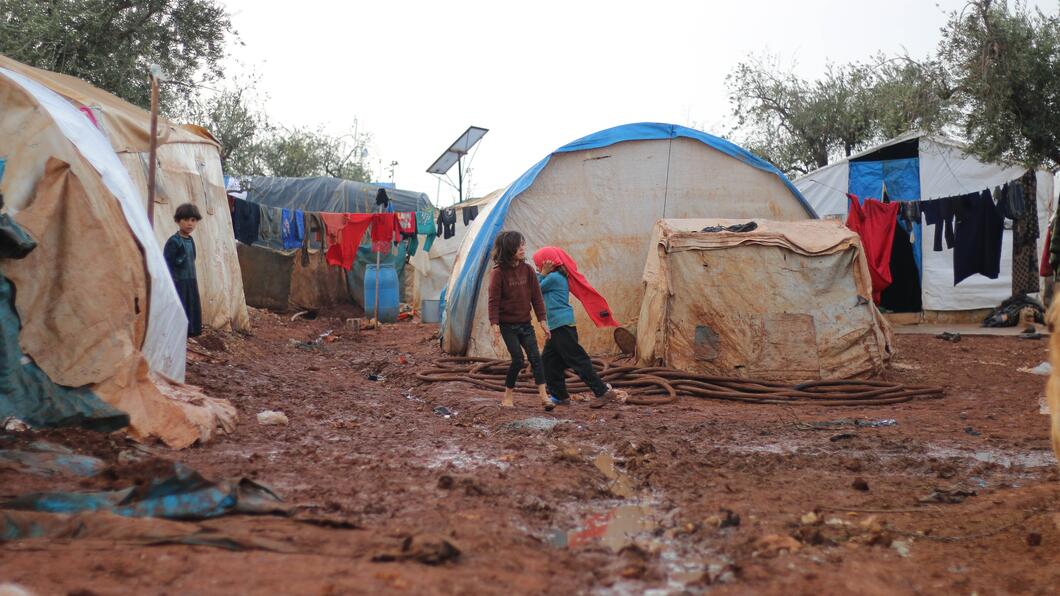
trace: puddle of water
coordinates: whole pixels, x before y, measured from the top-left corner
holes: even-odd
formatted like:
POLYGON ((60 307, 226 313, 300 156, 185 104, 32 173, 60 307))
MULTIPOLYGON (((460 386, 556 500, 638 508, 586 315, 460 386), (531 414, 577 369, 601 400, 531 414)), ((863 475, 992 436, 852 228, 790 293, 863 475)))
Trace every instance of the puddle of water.
POLYGON ((607 453, 601 453, 594 460, 594 464, 604 475, 610 482, 608 488, 610 492, 616 496, 623 498, 631 498, 634 494, 633 483, 626 473, 617 469, 614 457, 607 453))
POLYGON ((657 527, 653 507, 643 504, 625 504, 603 513, 586 516, 579 527, 566 533, 565 545, 571 549, 598 542, 617 552, 635 542, 638 536, 651 532, 657 527))
POLYGON ((569 420, 540 417, 533 417, 525 419, 518 420, 504 424, 502 427, 509 430, 549 431, 559 425, 570 421, 569 420))
POLYGON ((470 469, 489 466, 492 466, 502 470, 507 470, 510 465, 506 462, 496 460, 480 455, 465 452, 457 448, 450 447, 438 451, 431 455, 427 463, 427 468, 434 469, 445 467, 451 463, 456 469, 470 469))
POLYGON ((982 462, 1000 465, 1006 468, 1011 468, 1016 466, 1030 468, 1056 466, 1056 461, 1054 454, 1048 450, 1036 450, 1017 453, 1007 452, 991 449, 981 449, 973 451, 966 451, 948 447, 934 446, 928 446, 926 453, 928 456, 946 459, 972 459, 982 462))

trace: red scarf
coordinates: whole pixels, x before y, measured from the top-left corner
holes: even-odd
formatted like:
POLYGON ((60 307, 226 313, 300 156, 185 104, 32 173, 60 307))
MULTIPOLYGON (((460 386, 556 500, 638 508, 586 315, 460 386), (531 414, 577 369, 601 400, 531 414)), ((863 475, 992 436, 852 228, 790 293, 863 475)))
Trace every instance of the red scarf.
POLYGON ((564 266, 567 271, 570 291, 582 304, 589 316, 598 327, 616 327, 620 326, 619 322, 614 318, 606 299, 594 289, 583 275, 578 272, 576 262, 562 249, 555 247, 544 247, 534 253, 533 259, 539 271, 546 260, 555 264, 564 266))
POLYGON ((324 220, 329 247, 326 252, 326 258, 329 265, 339 266, 348 271, 352 268, 360 242, 367 231, 372 220, 372 214, 346 214, 322 213, 320 217, 324 220))

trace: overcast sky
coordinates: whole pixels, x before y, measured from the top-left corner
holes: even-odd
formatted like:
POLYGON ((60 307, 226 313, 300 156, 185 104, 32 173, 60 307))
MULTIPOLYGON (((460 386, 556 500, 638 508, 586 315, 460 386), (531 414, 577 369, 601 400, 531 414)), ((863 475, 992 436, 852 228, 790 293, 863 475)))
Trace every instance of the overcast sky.
MULTIPOLYGON (((620 124, 648 121, 693 125, 720 136, 728 131, 730 109, 724 76, 749 53, 771 52, 794 64, 804 77, 814 77, 828 64, 864 59, 879 51, 924 57, 935 48, 948 12, 965 6, 964 0, 804 0, 799 2, 758 0, 679 2, 667 0, 627 2, 622 0, 513 3, 501 1, 388 1, 376 2, 225 0, 244 46, 233 48, 233 68, 253 69, 261 75, 261 90, 269 96, 265 107, 274 120, 287 125, 324 126, 336 135, 352 129, 356 117, 360 131, 372 133, 371 166, 376 180, 389 181, 389 163, 396 160, 394 179, 399 188, 425 192, 440 205, 455 201, 456 191, 444 183, 424 171, 470 124, 489 128, 471 164, 471 195, 480 196, 506 185, 550 151, 586 134, 620 124)), ((1056 12, 1056 0, 1031 2, 1056 12)))

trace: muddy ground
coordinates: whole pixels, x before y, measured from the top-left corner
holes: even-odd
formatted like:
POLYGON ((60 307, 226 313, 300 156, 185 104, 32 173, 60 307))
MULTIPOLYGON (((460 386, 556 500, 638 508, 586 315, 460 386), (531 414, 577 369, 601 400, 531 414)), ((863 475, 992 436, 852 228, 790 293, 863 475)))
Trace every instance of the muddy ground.
MULTIPOLYGON (((546 414, 527 396, 512 411, 498 408, 499 396, 461 383, 426 385, 412 376, 438 355, 435 327, 406 323, 356 335, 333 316, 303 321, 254 310, 252 337, 214 333, 191 347, 188 381, 235 403, 241 415, 236 433, 179 453, 151 446, 152 455, 186 463, 213 479, 247 476, 271 487, 313 525, 285 517, 233 515, 202 523, 211 530, 261 538, 262 549, 227 550, 203 546, 140 546, 97 540, 28 540, 0 543, 0 583, 11 580, 40 594, 444 593, 627 594, 647 593, 778 594, 1053 594, 1060 585, 1060 482, 1039 403, 1046 378, 1017 370, 1046 360, 1047 342, 1004 337, 967 337, 955 344, 925 336, 898 336, 899 354, 886 379, 947 387, 945 399, 871 408, 782 407, 688 399, 663 407, 613 405, 598 411, 579 404, 546 414), (264 410, 282 410, 291 420, 287 426, 260 426, 255 415, 264 410), (306 344, 331 328, 337 341, 306 344)), ((111 463, 104 480, 117 487, 131 478, 129 453, 141 452, 122 437, 65 431, 39 435, 111 463)), ((0 467, 0 498, 49 487, 77 487, 78 480, 33 477, 0 467)))

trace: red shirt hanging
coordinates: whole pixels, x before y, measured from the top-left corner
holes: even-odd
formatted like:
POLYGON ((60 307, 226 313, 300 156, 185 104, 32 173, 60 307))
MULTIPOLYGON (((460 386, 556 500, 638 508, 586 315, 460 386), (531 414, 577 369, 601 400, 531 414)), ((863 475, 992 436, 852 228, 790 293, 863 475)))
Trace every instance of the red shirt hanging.
POLYGON ((892 283, 890 264, 893 243, 894 229, 897 224, 897 214, 900 207, 898 202, 884 203, 874 199, 866 199, 862 205, 854 194, 847 194, 850 206, 846 226, 861 236, 863 250, 868 262, 872 284, 873 301, 879 305, 881 293, 892 283))

